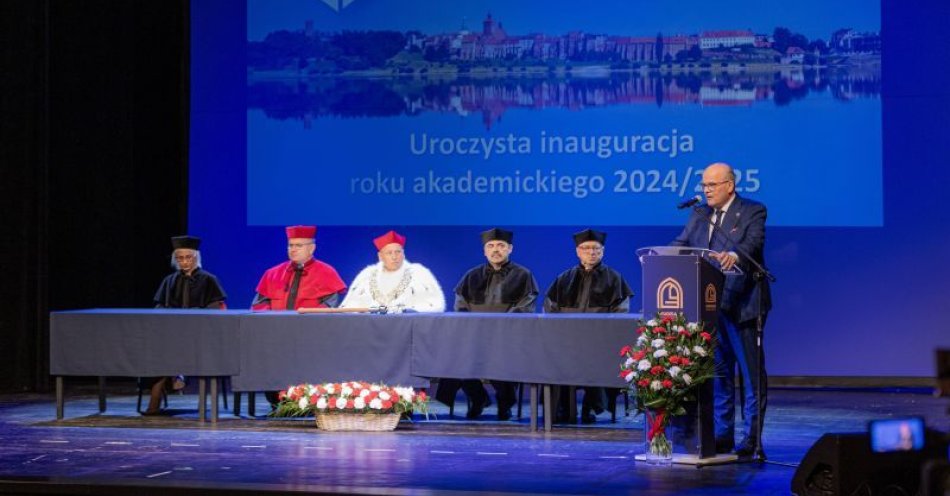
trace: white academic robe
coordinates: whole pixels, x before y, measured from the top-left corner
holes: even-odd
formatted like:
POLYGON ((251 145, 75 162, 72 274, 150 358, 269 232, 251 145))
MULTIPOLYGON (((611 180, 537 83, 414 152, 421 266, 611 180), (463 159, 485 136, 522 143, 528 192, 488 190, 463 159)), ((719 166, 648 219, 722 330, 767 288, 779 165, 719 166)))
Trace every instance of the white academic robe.
POLYGON ((350 286, 340 308, 362 308, 385 307, 391 312, 399 312, 409 310, 419 312, 442 312, 446 309, 444 295, 439 284, 432 273, 422 265, 405 260, 400 269, 390 272, 385 270, 382 261, 367 267, 358 274, 350 286))

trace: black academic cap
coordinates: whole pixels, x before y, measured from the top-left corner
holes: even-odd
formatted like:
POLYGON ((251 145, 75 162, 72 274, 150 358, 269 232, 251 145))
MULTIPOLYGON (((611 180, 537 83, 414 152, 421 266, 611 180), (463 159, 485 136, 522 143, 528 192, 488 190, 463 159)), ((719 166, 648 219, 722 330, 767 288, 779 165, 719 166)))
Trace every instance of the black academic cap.
POLYGON ((605 244, 607 234, 603 232, 597 231, 591 229, 587 229, 573 234, 573 238, 576 246, 588 241, 595 241, 603 245, 605 244))
POLYGON ((185 235, 183 236, 176 236, 171 238, 171 242, 173 249, 188 249, 197 250, 201 242, 200 238, 192 236, 185 235))
POLYGON ((499 240, 511 244, 513 239, 513 232, 497 228, 491 229, 481 233, 481 240, 483 245, 493 240, 499 240))

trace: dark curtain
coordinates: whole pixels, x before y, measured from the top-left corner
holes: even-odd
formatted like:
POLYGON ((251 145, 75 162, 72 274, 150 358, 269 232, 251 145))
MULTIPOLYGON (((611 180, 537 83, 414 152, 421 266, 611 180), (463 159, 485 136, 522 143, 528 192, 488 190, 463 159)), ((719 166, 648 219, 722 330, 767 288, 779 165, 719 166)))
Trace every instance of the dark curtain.
POLYGON ((119 1, 91 0, 5 0, 0 2, 3 72, 0 101, 0 162, 3 168, 0 195, 3 217, 0 272, 0 391, 48 390, 48 311, 92 307, 147 307, 160 278, 169 271, 169 236, 187 232, 188 62, 188 0, 119 1))

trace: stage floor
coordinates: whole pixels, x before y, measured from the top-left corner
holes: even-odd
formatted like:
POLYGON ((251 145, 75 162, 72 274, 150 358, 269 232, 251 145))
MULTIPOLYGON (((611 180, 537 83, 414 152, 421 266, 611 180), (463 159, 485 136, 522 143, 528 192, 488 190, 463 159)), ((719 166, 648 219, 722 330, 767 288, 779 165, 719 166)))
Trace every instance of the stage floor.
MULTIPOLYGON (((136 412, 134 394, 111 395, 106 414, 98 414, 97 399, 87 391, 67 390, 66 420, 56 422, 53 395, 0 395, 0 493, 41 494, 203 494, 207 492, 269 494, 301 492, 335 494, 434 494, 479 492, 553 494, 789 494, 794 466, 738 464, 700 468, 683 466, 655 467, 633 460, 643 449, 642 418, 620 414, 615 424, 605 412, 594 425, 558 426, 550 433, 530 432, 527 419, 498 422, 492 405, 477 422, 464 420, 464 401, 460 395, 454 420, 443 405, 433 402, 434 417, 403 423, 392 433, 326 433, 315 429, 312 419, 288 420, 237 418, 225 412, 217 424, 197 422, 196 394, 171 395, 169 407, 178 414, 168 417, 140 417, 136 412)), ((914 390, 830 390, 772 389, 763 440, 769 460, 797 465, 809 447, 824 433, 862 431, 869 420, 909 415, 924 415, 929 426, 949 432, 948 401, 914 390)))

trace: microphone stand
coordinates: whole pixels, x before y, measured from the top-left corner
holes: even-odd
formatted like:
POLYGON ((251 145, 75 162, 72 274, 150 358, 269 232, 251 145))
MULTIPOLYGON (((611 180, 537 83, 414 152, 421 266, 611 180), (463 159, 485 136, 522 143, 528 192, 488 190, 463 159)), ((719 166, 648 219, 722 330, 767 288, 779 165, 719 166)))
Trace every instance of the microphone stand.
POLYGON ((739 246, 735 241, 725 230, 702 211, 703 206, 697 206, 692 209, 708 222, 713 228, 712 239, 718 235, 723 237, 728 242, 728 246, 744 259, 749 261, 755 269, 752 273, 758 292, 758 314, 756 318, 756 356, 758 377, 756 383, 756 404, 757 412, 755 432, 755 446, 752 461, 760 463, 766 462, 761 440, 763 428, 764 417, 762 409, 763 387, 762 375, 764 368, 763 339, 764 329, 764 290, 766 280, 776 283, 776 278, 761 264, 746 251, 739 246))

